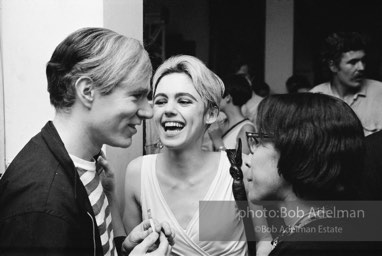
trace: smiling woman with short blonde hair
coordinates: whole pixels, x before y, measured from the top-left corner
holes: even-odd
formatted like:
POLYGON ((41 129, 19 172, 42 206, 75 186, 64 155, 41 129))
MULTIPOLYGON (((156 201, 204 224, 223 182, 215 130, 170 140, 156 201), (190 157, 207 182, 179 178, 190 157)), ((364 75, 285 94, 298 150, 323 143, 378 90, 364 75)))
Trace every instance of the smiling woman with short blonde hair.
MULTIPOLYGON (((156 219, 169 221, 176 233, 174 246, 172 251, 173 255, 247 255, 247 247, 243 222, 236 218, 231 218, 229 226, 221 226, 208 231, 206 235, 214 240, 218 234, 226 234, 226 241, 199 241, 199 201, 234 201, 232 190, 232 179, 229 172, 230 164, 225 152, 206 152, 202 150, 202 138, 208 126, 216 120, 219 110, 219 104, 224 90, 224 86, 219 77, 212 72, 196 57, 180 55, 171 58, 164 62, 156 71, 153 81, 154 87, 153 104, 154 120, 163 148, 159 154, 147 155, 133 160, 127 168, 126 175, 125 207, 124 218, 125 227, 128 231, 143 219, 148 217, 148 209, 156 219)), ((237 210, 232 203, 227 210, 235 213, 237 210)))

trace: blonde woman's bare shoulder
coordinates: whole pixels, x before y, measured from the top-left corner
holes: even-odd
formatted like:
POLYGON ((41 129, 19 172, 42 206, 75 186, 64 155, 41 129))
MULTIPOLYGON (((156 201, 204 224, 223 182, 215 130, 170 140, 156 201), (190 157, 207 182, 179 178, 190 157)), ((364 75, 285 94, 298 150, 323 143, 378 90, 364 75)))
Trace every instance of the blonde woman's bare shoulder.
POLYGON ((126 174, 136 174, 137 172, 140 173, 141 165, 142 167, 143 157, 145 156, 139 156, 131 161, 127 166, 126 170, 126 174))

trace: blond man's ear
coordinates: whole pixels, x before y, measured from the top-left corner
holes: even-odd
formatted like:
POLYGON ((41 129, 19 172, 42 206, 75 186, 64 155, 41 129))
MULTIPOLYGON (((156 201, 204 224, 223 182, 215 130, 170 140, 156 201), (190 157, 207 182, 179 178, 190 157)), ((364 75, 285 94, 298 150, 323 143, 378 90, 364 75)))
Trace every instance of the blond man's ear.
POLYGON ((93 102, 95 94, 94 85, 93 81, 88 77, 84 76, 78 78, 75 84, 77 98, 82 102, 82 104, 88 108, 90 108, 93 102))

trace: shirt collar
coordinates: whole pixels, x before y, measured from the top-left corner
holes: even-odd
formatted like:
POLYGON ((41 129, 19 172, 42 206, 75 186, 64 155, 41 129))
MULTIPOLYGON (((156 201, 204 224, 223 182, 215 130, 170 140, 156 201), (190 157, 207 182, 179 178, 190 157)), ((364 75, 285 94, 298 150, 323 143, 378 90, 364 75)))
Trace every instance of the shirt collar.
MULTIPOLYGON (((357 92, 353 95, 353 99, 359 98, 357 97, 359 96, 366 97, 367 93, 367 87, 365 83, 366 83, 366 79, 365 78, 362 82, 362 83, 358 92, 357 92)), ((332 84, 333 83, 329 82, 329 90, 330 94, 339 98, 341 98, 340 97, 337 92, 335 92, 332 88, 332 84)))
POLYGON ((367 93, 367 87, 365 83, 366 83, 366 82, 365 78, 363 81, 360 89, 356 95, 358 95, 366 97, 367 93))

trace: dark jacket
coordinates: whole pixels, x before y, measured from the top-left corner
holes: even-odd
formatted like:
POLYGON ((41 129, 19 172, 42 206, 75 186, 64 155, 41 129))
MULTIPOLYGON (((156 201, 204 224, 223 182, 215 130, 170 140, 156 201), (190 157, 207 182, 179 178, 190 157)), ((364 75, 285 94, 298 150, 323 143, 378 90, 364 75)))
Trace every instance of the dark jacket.
POLYGON ((361 195, 363 200, 382 200, 382 130, 366 137, 365 142, 366 151, 365 153, 364 172, 361 179, 362 183, 360 190, 361 195))
POLYGON ((34 253, 40 255, 103 255, 99 233, 92 208, 89 201, 87 193, 69 156, 52 122, 48 122, 36 136, 31 139, 15 158, 0 181, 0 255, 29 255, 34 253))

